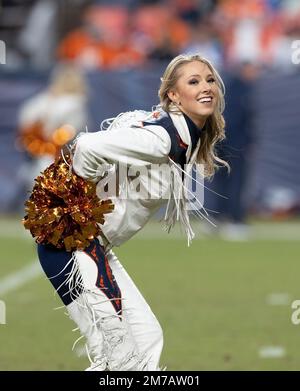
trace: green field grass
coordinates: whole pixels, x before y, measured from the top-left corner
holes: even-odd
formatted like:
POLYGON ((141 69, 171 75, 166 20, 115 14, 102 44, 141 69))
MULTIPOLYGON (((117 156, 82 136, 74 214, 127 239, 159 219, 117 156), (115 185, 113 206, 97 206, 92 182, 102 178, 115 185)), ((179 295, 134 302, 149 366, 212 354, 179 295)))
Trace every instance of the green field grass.
MULTIPOLYGON (((167 370, 300 370, 300 327, 291 323, 291 302, 300 298, 300 243, 296 240, 265 239, 261 237, 244 242, 228 242, 217 239, 196 240, 188 249, 186 242, 177 235, 168 236, 160 230, 159 224, 151 224, 148 229, 115 251, 156 315, 164 331, 164 348, 161 360, 161 366, 167 366, 167 370), (260 349, 268 346, 284 348, 283 357, 262 358, 259 354, 260 349), (270 305, 268 299, 271 294, 281 294, 288 299, 282 305, 270 305)), ((6 304, 6 325, 0 324, 0 370, 81 370, 88 366, 88 358, 80 354, 80 343, 75 353, 70 350, 79 333, 71 331, 75 326, 66 316, 63 309, 54 310, 60 303, 47 279, 42 274, 30 282, 0 297, 6 304)), ((0 284, 6 276, 33 262, 36 258, 34 242, 20 232, 15 220, 1 222, 2 235, 0 239, 1 253, 0 284)), ((296 236, 300 225, 296 222, 290 229, 296 236)), ((262 233, 262 227, 258 224, 255 229, 262 233)))

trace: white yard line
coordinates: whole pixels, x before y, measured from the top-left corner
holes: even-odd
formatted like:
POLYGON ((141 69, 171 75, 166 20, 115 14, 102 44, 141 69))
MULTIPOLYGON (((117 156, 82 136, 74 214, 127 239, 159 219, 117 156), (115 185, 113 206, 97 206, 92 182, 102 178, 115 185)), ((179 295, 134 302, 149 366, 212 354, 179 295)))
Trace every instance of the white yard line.
POLYGON ((1 220, 0 225, 0 238, 8 239, 12 238, 19 239, 32 239, 32 237, 29 231, 24 229, 22 225, 15 222, 2 222, 1 220))
POLYGON ((286 349, 282 346, 265 346, 260 348, 258 353, 261 359, 262 358, 266 359, 269 358, 281 358, 285 356, 286 354, 286 349))
POLYGON ((266 300, 266 304, 277 306, 284 305, 282 306, 291 305, 292 300, 290 294, 288 293, 280 293, 274 292, 267 295, 266 300))
POLYGON ((30 281, 38 277, 42 274, 42 270, 40 265, 36 260, 28 265, 22 268, 15 272, 8 275, 0 280, 0 298, 9 293, 13 291, 18 290, 22 286, 26 284, 30 281))

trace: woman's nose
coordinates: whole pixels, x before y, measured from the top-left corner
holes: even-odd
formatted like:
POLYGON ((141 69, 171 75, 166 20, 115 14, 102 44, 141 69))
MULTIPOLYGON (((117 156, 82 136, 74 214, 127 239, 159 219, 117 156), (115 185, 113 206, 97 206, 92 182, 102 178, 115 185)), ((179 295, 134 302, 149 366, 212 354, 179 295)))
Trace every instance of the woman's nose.
POLYGON ((202 92, 210 92, 211 90, 211 86, 209 82, 204 81, 202 87, 202 92))

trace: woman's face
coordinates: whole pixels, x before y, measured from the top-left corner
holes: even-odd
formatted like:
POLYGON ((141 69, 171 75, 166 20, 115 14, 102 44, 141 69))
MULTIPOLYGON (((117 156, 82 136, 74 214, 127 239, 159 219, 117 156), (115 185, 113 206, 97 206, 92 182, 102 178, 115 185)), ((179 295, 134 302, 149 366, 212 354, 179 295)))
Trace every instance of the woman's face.
POLYGON ((182 112, 189 116, 198 127, 202 128, 205 124, 206 120, 214 111, 216 107, 218 98, 218 86, 211 70, 206 64, 199 61, 194 61, 183 65, 178 69, 179 76, 174 89, 169 91, 168 95, 171 100, 176 103, 182 112))

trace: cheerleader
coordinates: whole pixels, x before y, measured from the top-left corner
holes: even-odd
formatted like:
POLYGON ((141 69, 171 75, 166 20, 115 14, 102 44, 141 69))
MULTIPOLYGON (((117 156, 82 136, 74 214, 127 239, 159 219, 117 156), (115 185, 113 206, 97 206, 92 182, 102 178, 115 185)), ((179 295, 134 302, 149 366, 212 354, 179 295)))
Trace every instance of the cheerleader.
POLYGON ((82 128, 86 125, 87 119, 87 88, 85 78, 74 66, 60 65, 53 70, 50 82, 46 89, 40 92, 24 102, 20 109, 18 121, 18 126, 19 130, 17 138, 17 145, 19 149, 26 151, 26 156, 27 160, 22 167, 19 174, 20 178, 24 178, 26 183, 24 183, 27 191, 31 189, 34 178, 50 164, 55 156, 60 153, 60 150, 64 144, 71 141, 82 128))
MULTIPOLYGON (((80 134, 75 141, 72 161, 69 168, 79 179, 95 185, 99 199, 107 201, 107 208, 97 236, 90 235, 88 244, 84 249, 74 248, 71 252, 39 239, 38 254, 42 267, 64 304, 70 317, 77 325, 85 341, 91 364, 88 370, 111 371, 117 370, 160 371, 160 358, 163 346, 163 333, 159 322, 145 299, 111 249, 115 246, 119 246, 136 234, 162 206, 166 205, 165 223, 169 231, 178 219, 183 227, 189 243, 194 235, 189 221, 188 208, 188 189, 185 184, 185 178, 190 175, 186 167, 196 164, 202 167, 205 178, 212 176, 218 165, 228 165, 215 155, 215 145, 224 138, 224 120, 222 114, 224 107, 224 85, 218 73, 209 61, 198 55, 179 55, 170 62, 163 75, 159 91, 160 104, 151 112, 137 111, 122 114, 114 119, 104 121, 100 132, 80 134), (116 191, 111 191, 113 183, 118 185, 116 191), (171 169, 172 175, 167 174, 171 169)), ((62 229, 55 234, 57 244, 58 232, 62 235, 62 229)), ((83 239, 77 235, 77 243, 83 239)))

